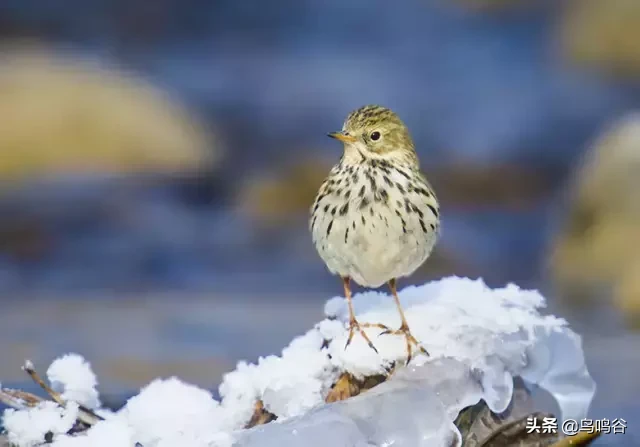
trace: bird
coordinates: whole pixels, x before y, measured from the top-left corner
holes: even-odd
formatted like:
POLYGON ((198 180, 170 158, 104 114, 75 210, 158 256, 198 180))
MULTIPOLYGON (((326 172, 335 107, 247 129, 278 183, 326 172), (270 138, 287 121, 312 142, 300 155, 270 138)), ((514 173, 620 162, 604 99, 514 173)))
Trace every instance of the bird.
POLYGON ((413 345, 424 354, 429 355, 425 348, 418 342, 411 332, 397 293, 397 280, 410 275, 425 262, 431 253, 440 235, 440 206, 433 188, 421 170, 413 140, 406 125, 395 112, 383 106, 371 104, 359 108, 348 114, 341 131, 332 132, 327 135, 343 143, 344 149, 339 162, 332 168, 320 187, 310 210, 309 228, 315 248, 331 274, 341 277, 349 310, 348 337, 345 346, 346 350, 357 330, 373 351, 378 352, 363 328, 374 327, 382 329, 381 335, 387 334, 404 335, 406 341, 407 365, 412 359, 413 345), (366 288, 376 289, 387 283, 399 312, 401 324, 397 331, 378 323, 360 323, 356 318, 352 302, 351 280, 366 288))

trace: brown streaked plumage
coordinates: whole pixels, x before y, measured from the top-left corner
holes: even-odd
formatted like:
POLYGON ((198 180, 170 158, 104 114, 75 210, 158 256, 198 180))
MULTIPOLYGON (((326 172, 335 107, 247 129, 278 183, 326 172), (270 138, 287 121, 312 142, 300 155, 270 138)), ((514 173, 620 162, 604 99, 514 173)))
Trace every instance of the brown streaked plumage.
POLYGON ((437 241, 440 225, 439 204, 431 186, 421 172, 413 141, 404 123, 393 111, 379 105, 367 105, 349 113, 341 131, 328 134, 344 143, 344 153, 339 163, 333 167, 320 189, 311 210, 310 229, 315 247, 331 273, 341 276, 350 313, 348 345, 357 329, 372 349, 378 352, 362 328, 372 326, 384 329, 384 333, 404 334, 407 342, 407 362, 411 359, 413 343, 426 353, 411 333, 397 295, 396 280, 411 274, 427 259, 437 241), (365 287, 376 288, 388 283, 402 319, 400 329, 392 330, 380 324, 361 324, 357 321, 352 307, 350 286, 351 279, 365 287))

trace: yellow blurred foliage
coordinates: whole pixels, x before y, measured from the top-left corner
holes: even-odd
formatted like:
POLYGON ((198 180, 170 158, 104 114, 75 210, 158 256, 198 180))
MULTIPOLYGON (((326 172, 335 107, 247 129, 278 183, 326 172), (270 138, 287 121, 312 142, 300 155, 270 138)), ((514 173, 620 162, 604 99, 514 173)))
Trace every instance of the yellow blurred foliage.
POLYGON ((612 285, 615 303, 626 312, 631 312, 640 318, 640 280, 635 279, 640 273, 640 253, 637 249, 640 244, 640 188, 640 112, 624 118, 606 131, 587 153, 582 163, 576 171, 571 188, 572 196, 565 225, 555 239, 550 259, 550 265, 557 284, 565 294, 571 295, 571 289, 584 290, 594 283, 612 285))
POLYGON ((611 73, 626 76, 637 76, 640 72, 640 2, 636 0, 572 0, 568 3, 560 28, 562 45, 570 60, 582 64, 590 65, 611 73))
POLYGON ((37 176, 75 172, 128 173, 147 171, 159 171, 164 172, 194 168, 204 163, 214 162, 219 154, 213 150, 208 132, 181 107, 157 89, 142 81, 118 71, 99 68, 70 57, 54 55, 40 49, 10 46, 0 50, 0 177, 4 180, 20 180, 37 176))

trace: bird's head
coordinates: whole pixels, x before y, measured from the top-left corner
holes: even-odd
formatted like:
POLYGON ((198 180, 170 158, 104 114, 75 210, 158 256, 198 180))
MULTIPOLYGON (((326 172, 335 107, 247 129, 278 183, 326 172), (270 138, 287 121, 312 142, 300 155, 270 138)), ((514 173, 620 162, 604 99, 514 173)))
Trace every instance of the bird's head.
POLYGON ((418 161, 412 139, 407 128, 400 118, 390 109, 377 105, 366 105, 350 113, 345 121, 341 131, 327 134, 331 137, 343 142, 345 151, 344 156, 346 160, 357 162, 363 159, 374 159, 401 162, 417 165, 418 161))

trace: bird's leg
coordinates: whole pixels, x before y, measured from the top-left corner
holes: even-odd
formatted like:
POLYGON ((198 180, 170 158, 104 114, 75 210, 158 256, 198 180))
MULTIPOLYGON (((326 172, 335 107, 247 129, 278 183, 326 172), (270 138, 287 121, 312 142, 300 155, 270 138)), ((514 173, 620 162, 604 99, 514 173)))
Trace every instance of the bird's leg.
POLYGON ((416 345, 420 351, 427 355, 429 355, 425 348, 419 343, 411 333, 407 322, 397 293, 396 284, 396 280, 392 279, 388 283, 393 296, 401 318, 401 325, 399 329, 394 331, 387 329, 380 335, 387 334, 404 334, 406 340, 407 354, 407 364, 409 363, 412 357, 412 344, 416 345))
POLYGON ((357 329, 361 335, 365 340, 368 344, 371 349, 373 349, 377 353, 379 353, 369 338, 363 330, 361 324, 356 320, 352 300, 350 286, 350 279, 351 278, 347 277, 342 278, 344 289, 346 299, 347 299, 349 311, 349 335, 345 345, 345 349, 347 348, 353 338, 354 332, 357 329))

